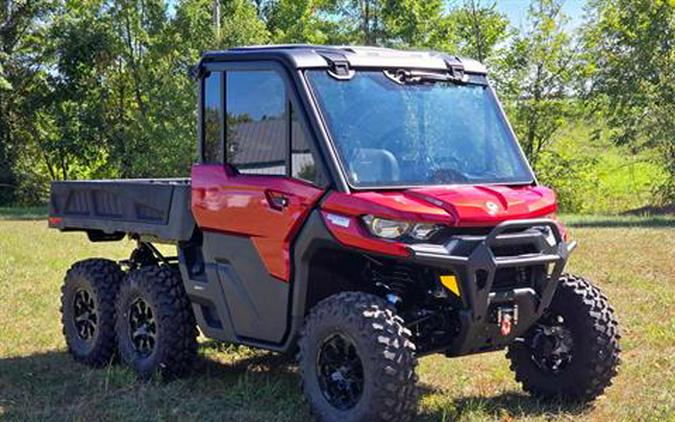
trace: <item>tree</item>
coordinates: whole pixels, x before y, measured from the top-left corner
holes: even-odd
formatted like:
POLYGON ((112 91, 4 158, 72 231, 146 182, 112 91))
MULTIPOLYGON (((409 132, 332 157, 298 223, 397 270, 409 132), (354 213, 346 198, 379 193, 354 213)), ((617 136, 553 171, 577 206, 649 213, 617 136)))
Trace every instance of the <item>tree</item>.
POLYGON ((350 42, 366 45, 381 45, 387 37, 386 29, 384 25, 385 21, 385 15, 387 11, 385 2, 381 0, 344 0, 336 2, 332 9, 340 17, 347 36, 350 42))
POLYGON ((444 3, 440 0, 406 0, 394 1, 388 0, 383 8, 383 18, 385 29, 384 35, 389 39, 383 43, 394 47, 402 47, 425 48, 446 51, 450 51, 455 49, 457 38, 453 30, 451 23, 444 12, 444 3))
POLYGON ((562 0, 533 0, 528 12, 529 26, 526 32, 515 37, 506 55, 500 59, 496 77, 500 93, 505 94, 509 114, 524 151, 533 167, 537 167, 541 155, 551 143, 557 131, 566 123, 572 112, 570 84, 574 79, 576 51, 571 45, 570 37, 562 29, 566 19, 561 9, 562 0))
POLYGON ((462 6, 452 11, 448 19, 454 20, 458 42, 458 48, 460 53, 484 63, 493 57, 499 44, 505 42, 509 35, 507 18, 496 10, 496 0, 488 5, 483 5, 480 0, 464 0, 462 6))
MULTIPOLYGON (((36 132, 40 135, 34 140, 34 145, 43 161, 51 180, 88 177, 93 175, 103 163, 102 154, 106 151, 107 141, 116 128, 109 125, 108 113, 115 109, 113 103, 109 101, 113 95, 110 74, 110 69, 115 66, 115 41, 110 21, 101 11, 103 1, 71 1, 55 10, 47 30, 42 66, 49 67, 48 80, 48 89, 44 90, 37 104, 36 132)), ((116 175, 113 171, 105 175, 116 175)))
POLYGON ((49 180, 74 178, 174 176, 187 174, 194 157, 195 143, 196 98, 194 83, 188 76, 188 70, 198 59, 202 51, 238 45, 267 43, 270 39, 264 24, 258 17, 255 6, 247 0, 222 0, 221 34, 215 34, 212 19, 212 0, 181 0, 175 6, 175 16, 168 15, 166 0, 55 0, 10 2, 0 12, 0 196, 0 202, 12 202, 17 189, 21 189, 20 197, 28 201, 43 201, 49 180))
POLYGON ((323 16, 322 12, 331 7, 331 2, 324 0, 278 0, 263 6, 267 27, 271 34, 273 41, 277 43, 297 43, 326 44, 336 40, 333 34, 338 34, 338 24, 323 16))
POLYGON ((653 151, 658 153, 669 175, 657 189, 663 203, 675 202, 675 89, 675 3, 671 0, 593 0, 591 4, 584 38, 590 72, 590 88, 588 93, 597 109, 607 116, 607 123, 611 130, 610 137, 616 144, 629 146, 633 152, 653 151))
POLYGON ((41 65, 42 55, 40 50, 36 48, 43 39, 44 34, 42 22, 48 20, 49 13, 54 6, 52 1, 6 1, 0 9, 0 204, 12 203, 16 198, 20 180, 16 167, 24 148, 34 138, 34 132, 30 128, 35 116, 35 112, 32 102, 34 95, 45 88, 45 71, 41 65))
MULTIPOLYGON (((449 34, 443 16, 443 0, 307 0, 296 2, 280 0, 271 7, 279 11, 295 11, 287 15, 284 28, 296 28, 299 23, 304 35, 319 35, 318 40, 333 44, 350 44, 380 46, 419 47, 437 47, 444 44, 449 34)), ((310 38, 301 40, 296 37, 293 41, 314 41, 310 38)))

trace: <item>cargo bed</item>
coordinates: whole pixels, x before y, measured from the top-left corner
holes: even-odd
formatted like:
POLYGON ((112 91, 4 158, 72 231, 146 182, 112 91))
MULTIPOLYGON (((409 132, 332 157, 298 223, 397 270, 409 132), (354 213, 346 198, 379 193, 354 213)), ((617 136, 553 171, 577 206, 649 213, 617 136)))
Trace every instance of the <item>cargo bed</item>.
POLYGON ((152 237, 159 241, 172 242, 189 240, 194 229, 195 223, 190 210, 190 200, 191 190, 190 179, 130 179, 53 182, 51 188, 49 226, 64 231, 85 231, 93 241, 118 240, 128 234, 143 237, 152 237))

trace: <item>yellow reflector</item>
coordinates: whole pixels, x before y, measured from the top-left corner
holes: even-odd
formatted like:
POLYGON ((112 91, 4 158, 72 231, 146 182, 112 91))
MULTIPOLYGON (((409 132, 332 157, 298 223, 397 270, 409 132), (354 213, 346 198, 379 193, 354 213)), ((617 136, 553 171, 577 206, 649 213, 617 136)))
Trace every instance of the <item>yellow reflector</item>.
POLYGON ((453 275, 442 275, 441 277, 440 275, 440 280, 443 285, 444 286, 453 293, 458 296, 460 296, 460 293, 456 277, 453 275))

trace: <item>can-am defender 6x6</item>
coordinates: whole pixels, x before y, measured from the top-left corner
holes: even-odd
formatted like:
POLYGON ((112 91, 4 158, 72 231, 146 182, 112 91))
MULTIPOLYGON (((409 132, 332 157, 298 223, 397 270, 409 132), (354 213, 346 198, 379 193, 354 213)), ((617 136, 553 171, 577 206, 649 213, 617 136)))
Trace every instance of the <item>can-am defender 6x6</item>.
POLYGON ((399 51, 379 48, 292 45, 239 48, 205 53, 191 73, 199 85, 197 159, 189 179, 159 179, 56 182, 52 184, 49 225, 64 231, 85 231, 91 241, 116 241, 128 236, 138 243, 128 260, 89 259, 75 263, 66 275, 62 298, 62 319, 67 345, 76 360, 95 366, 105 365, 117 355, 143 378, 157 372, 168 378, 187 375, 196 355, 198 330, 208 338, 280 352, 297 353, 303 391, 315 416, 326 421, 411 420, 416 410, 416 366, 418 357, 439 352, 449 357, 506 349, 516 379, 535 397, 581 402, 593 400, 609 385, 619 363, 618 326, 608 300, 589 280, 562 272, 574 245, 557 219, 554 192, 538 184, 518 144, 480 63, 440 53, 399 51), (157 242, 176 244, 177 256, 165 256, 153 245, 157 242))

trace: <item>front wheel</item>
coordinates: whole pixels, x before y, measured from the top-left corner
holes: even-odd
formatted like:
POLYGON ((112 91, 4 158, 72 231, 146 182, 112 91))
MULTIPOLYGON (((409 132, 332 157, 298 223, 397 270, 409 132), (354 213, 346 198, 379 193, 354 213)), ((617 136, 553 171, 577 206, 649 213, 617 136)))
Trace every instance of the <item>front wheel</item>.
POLYGON ((413 419, 416 407, 416 360, 410 331, 402 325, 402 320, 384 300, 374 295, 356 292, 346 292, 327 298, 314 307, 306 320, 300 343, 299 365, 304 393, 313 413, 322 421, 404 421, 413 419))
POLYGON ((620 350, 619 343, 620 335, 614 311, 601 291, 585 279, 570 275, 563 275, 550 306, 543 316, 526 334, 521 341, 510 346, 507 355, 511 362, 511 369, 515 372, 516 380, 522 383, 524 389, 533 395, 545 399, 556 399, 574 402, 588 402, 601 395, 617 372, 620 350))

